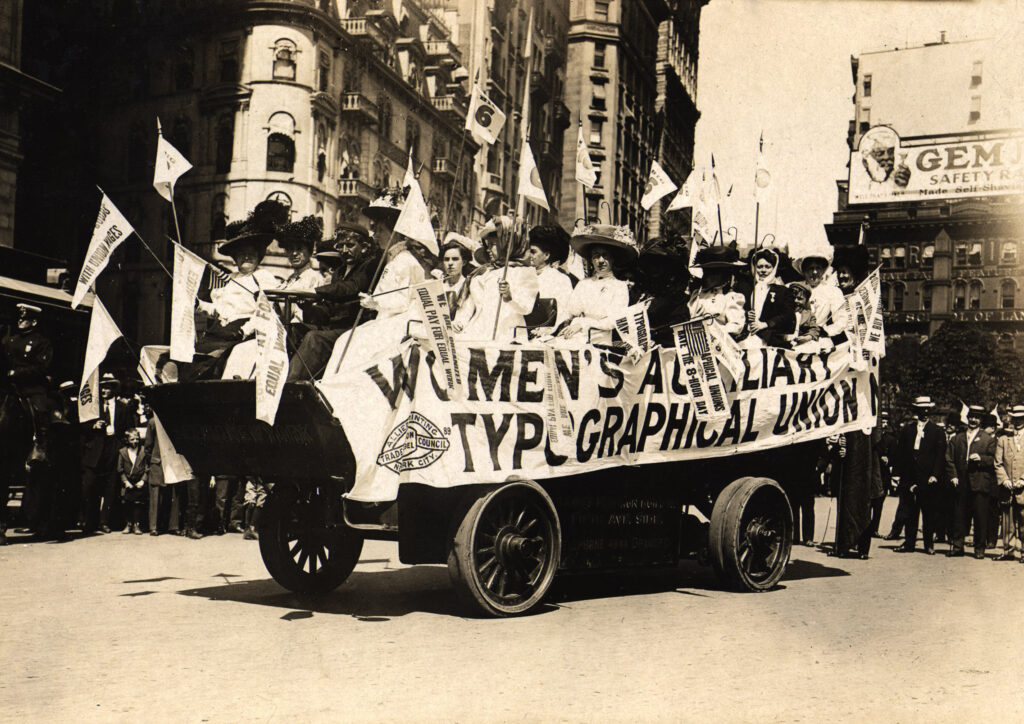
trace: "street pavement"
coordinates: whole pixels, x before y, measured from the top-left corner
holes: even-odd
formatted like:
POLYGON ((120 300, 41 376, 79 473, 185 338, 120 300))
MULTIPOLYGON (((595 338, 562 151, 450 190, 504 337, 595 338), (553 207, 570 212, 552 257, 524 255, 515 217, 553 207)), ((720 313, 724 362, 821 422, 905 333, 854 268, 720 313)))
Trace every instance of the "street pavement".
MULTIPOLYGON (((550 605, 534 616, 508 620, 471 619, 457 603, 444 566, 401 566, 394 543, 368 541, 356 571, 339 590, 319 599, 298 598, 275 585, 262 566, 256 544, 233 534, 194 541, 172 536, 144 537, 114 534, 57 543, 18 543, 0 549, 0 661, 0 722, 281 722, 414 722, 855 721, 900 722, 1019 721, 1024 708, 1024 564, 891 552, 896 543, 875 540, 870 560, 835 560, 816 548, 795 547, 787 574, 776 591, 740 595, 721 591, 711 570, 689 562, 669 574, 557 580, 550 605)), ((818 500, 818 536, 834 534, 823 529, 829 501, 818 500)), ((889 500, 882 529, 887 530, 896 502, 889 500)))

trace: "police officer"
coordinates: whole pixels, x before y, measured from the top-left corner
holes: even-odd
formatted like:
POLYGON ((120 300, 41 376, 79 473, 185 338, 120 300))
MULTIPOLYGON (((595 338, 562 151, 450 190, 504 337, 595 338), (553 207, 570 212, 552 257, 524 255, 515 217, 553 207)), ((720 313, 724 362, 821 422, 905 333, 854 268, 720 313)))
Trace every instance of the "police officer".
POLYGON ((48 395, 50 384, 48 372, 53 356, 53 346, 49 338, 37 328, 42 309, 32 304, 19 303, 17 325, 2 341, 2 346, 7 378, 14 389, 27 404, 33 423, 34 440, 41 440, 48 428, 48 395))

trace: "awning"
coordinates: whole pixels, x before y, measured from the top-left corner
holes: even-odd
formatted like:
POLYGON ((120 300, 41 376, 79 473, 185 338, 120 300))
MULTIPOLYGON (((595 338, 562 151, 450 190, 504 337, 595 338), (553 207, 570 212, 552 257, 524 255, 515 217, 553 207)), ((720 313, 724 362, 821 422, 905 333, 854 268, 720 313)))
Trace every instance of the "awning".
MULTIPOLYGON (((0 298, 8 298, 68 310, 73 296, 61 289, 23 281, 7 277, 0 276, 0 298)), ((93 303, 93 295, 90 291, 85 297, 79 306, 78 310, 86 314, 91 308, 93 303)))

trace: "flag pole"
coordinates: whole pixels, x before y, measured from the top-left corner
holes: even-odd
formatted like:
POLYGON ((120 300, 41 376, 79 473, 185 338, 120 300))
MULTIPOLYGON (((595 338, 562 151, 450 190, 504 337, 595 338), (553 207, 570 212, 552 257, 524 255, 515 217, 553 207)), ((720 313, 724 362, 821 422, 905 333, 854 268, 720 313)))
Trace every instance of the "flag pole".
POLYGON ((720 189, 715 171, 715 166, 713 154, 711 156, 712 178, 712 182, 716 190, 716 208, 720 239, 723 246, 725 245, 725 240, 721 212, 721 194, 720 189))
MULTIPOLYGON (((759 245, 759 215, 760 201, 758 197, 757 176, 757 168, 755 171, 755 213, 754 236, 754 248, 757 249, 759 245)), ((763 154, 763 130, 759 138, 759 154, 763 154)), ((760 165, 760 157, 758 162, 760 165)))
MULTIPOLYGON (((160 267, 167 275, 173 279, 173 275, 166 267, 161 260, 138 232, 138 231, 133 228, 133 232, 143 245, 149 252, 160 267)), ((102 188, 97 185, 96 187, 105 197, 106 195, 102 188)))
MULTIPOLYGON (((181 237, 179 224, 174 201, 174 181, 169 185, 170 201, 172 208, 172 216, 174 221, 176 236, 179 243, 181 243, 181 237)), ((159 117, 157 117, 157 121, 158 137, 162 138, 162 127, 159 117)), ((159 147, 159 140, 158 142, 158 149, 159 147)))

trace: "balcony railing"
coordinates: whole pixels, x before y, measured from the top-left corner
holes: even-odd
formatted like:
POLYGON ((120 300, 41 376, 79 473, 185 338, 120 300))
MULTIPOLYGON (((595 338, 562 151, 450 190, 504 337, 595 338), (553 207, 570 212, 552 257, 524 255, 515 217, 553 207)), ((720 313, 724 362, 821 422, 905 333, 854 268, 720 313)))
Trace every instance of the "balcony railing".
POLYGON ((444 95, 431 98, 431 102, 436 109, 441 112, 450 114, 459 118, 464 119, 468 109, 453 95, 444 95))
POLYGON ((341 178, 339 184, 338 197, 357 198, 369 201, 375 197, 374 189, 370 185, 359 179, 341 178))
POLYGON ((452 179, 454 179, 456 172, 455 164, 450 160, 446 158, 436 158, 433 162, 433 173, 438 176, 446 176, 452 179))
POLYGON ((363 117, 367 121, 371 123, 378 123, 378 108, 371 100, 361 93, 355 92, 350 92, 341 94, 341 112, 344 114, 350 114, 363 117))

